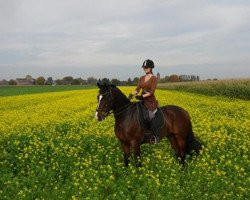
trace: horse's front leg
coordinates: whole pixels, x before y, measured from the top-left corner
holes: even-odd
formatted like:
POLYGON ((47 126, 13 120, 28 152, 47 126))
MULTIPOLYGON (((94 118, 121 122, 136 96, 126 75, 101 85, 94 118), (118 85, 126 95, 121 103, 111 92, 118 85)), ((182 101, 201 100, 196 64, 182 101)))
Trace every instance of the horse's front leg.
POLYGON ((141 167, 141 156, 140 147, 140 143, 135 143, 132 147, 134 151, 134 155, 135 159, 136 167, 141 167))
POLYGON ((129 145, 122 142, 123 143, 121 143, 124 154, 124 164, 127 168, 128 167, 130 154, 130 146, 129 145))

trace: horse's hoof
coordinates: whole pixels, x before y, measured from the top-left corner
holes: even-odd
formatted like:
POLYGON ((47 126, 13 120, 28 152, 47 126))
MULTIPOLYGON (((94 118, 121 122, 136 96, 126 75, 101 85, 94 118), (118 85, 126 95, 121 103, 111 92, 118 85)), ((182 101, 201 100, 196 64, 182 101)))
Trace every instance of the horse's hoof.
POLYGON ((136 164, 137 169, 138 168, 143 166, 141 165, 143 164, 140 163, 136 164))

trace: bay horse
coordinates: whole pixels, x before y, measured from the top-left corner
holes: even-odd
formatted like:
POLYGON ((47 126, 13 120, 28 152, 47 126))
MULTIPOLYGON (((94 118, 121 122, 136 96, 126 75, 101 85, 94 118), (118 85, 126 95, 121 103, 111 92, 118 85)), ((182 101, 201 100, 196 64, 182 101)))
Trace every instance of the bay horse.
MULTIPOLYGON (((104 84, 98 82, 99 92, 97 96, 98 104, 95 116, 98 121, 104 120, 109 114, 113 113, 115 120, 115 133, 121 144, 124 154, 124 163, 127 167, 129 163, 130 151, 132 148, 135 158, 136 166, 141 166, 141 153, 140 147, 144 139, 144 135, 147 130, 140 126, 137 113, 138 109, 135 102, 131 102, 116 86, 104 83, 104 84)), ((186 154, 191 154, 194 150, 197 154, 201 149, 201 143, 196 140, 192 130, 192 126, 188 112, 181 108, 177 106, 171 105, 160 107, 164 115, 165 123, 163 127, 159 131, 159 139, 166 137, 168 138, 170 142, 173 149, 175 150, 177 157, 179 157, 182 164, 184 164, 186 154)), ((150 143, 150 137, 146 142, 146 143, 150 143)))

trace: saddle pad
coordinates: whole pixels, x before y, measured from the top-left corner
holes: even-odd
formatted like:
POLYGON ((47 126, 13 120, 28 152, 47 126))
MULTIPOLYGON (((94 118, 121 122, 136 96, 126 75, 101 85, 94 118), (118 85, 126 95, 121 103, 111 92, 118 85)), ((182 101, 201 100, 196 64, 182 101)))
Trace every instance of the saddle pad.
MULTIPOLYGON (((138 123, 144 128, 150 130, 150 126, 149 121, 148 111, 144 105, 143 106, 142 102, 138 102, 136 103, 137 109, 137 115, 138 123)), ((158 129, 162 128, 165 124, 165 118, 163 113, 161 109, 162 108, 157 108, 157 113, 156 111, 155 116, 152 120, 152 124, 153 123, 156 129, 158 129)))

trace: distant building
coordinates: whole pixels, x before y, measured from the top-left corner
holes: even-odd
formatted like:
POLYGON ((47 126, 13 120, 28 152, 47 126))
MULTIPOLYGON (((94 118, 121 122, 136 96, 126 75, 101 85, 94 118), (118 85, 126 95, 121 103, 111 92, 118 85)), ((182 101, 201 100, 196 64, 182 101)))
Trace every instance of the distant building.
POLYGON ((52 77, 48 77, 45 84, 48 85, 53 85, 54 82, 52 77))
POLYGON ((87 85, 87 80, 85 80, 81 78, 79 78, 80 82, 80 85, 87 85))
POLYGON ((160 73, 158 71, 157 75, 157 79, 159 82, 160 78, 160 73))
POLYGON ((33 81, 33 79, 31 75, 26 75, 26 79, 29 81, 33 81))
POLYGON ((7 80, 4 79, 0 81, 0 85, 8 85, 9 84, 7 80))
POLYGON ((87 85, 87 80, 82 80, 82 85, 87 85))
POLYGON ((32 76, 28 75, 27 74, 26 78, 18 78, 16 79, 17 85, 33 85, 35 83, 35 79, 32 78, 32 76))

